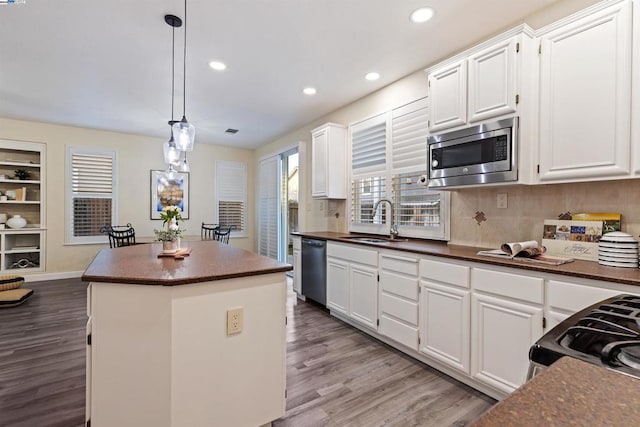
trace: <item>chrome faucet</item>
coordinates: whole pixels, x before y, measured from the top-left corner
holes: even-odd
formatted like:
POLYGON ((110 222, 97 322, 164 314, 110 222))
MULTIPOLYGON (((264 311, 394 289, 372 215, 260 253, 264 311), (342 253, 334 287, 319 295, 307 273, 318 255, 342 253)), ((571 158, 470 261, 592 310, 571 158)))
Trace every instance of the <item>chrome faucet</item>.
POLYGON ((386 202, 389 204, 390 208, 391 225, 390 228, 390 239, 393 239, 392 240, 398 236, 399 232, 397 226, 394 221, 395 217, 394 216, 394 210, 393 203, 388 199, 379 199, 374 206, 373 211, 373 213, 374 217, 377 210, 381 202, 386 202))

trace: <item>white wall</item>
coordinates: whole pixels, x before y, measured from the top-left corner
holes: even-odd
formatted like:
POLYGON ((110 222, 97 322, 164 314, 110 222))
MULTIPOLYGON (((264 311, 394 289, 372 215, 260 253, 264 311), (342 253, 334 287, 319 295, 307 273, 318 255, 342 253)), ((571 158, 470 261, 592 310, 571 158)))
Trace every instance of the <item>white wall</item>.
MULTIPOLYGON (((47 150, 47 165, 46 187, 47 195, 46 218, 47 229, 46 248, 46 273, 84 271, 98 250, 109 245, 65 245, 65 159, 67 146, 98 147, 116 150, 118 154, 118 224, 131 223, 136 230, 136 237, 153 237, 153 228, 161 228, 161 221, 150 221, 150 170, 167 168, 163 163, 162 148, 163 140, 141 136, 74 127, 6 119, 0 118, 0 138, 45 143, 47 150)), ((248 194, 254 194, 255 173, 253 151, 200 143, 196 140, 194 151, 188 155, 191 168, 190 179, 190 205, 189 220, 185 221, 186 235, 199 235, 201 222, 213 223, 215 160, 245 161, 248 165, 248 194)), ((254 249, 254 200, 248 199, 248 237, 230 239, 231 245, 250 250, 254 249)))

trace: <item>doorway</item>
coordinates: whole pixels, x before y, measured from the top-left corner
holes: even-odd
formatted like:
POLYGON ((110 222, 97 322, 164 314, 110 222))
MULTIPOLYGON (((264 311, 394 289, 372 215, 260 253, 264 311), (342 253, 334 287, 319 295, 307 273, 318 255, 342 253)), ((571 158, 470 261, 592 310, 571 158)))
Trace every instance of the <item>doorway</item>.
POLYGON ((290 233, 298 230, 299 181, 299 155, 298 148, 296 147, 280 154, 280 203, 281 207, 280 212, 280 232, 279 239, 281 243, 277 246, 281 249, 278 257, 279 261, 293 264, 293 242, 290 233))

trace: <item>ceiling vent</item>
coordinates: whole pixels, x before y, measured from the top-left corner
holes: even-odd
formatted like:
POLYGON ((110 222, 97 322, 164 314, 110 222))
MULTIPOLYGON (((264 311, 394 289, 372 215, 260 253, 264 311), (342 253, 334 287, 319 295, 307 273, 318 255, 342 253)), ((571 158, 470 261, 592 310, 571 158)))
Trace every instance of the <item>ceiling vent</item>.
POLYGON ((226 129, 225 133, 231 134, 235 134, 240 130, 236 129, 229 128, 227 129, 226 129))

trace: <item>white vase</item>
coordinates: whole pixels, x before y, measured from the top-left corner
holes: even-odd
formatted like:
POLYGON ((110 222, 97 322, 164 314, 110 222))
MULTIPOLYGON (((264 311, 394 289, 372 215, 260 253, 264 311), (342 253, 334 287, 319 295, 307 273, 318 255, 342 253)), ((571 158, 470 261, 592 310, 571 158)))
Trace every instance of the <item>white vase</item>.
POLYGON ((19 215, 13 215, 6 223, 10 228, 17 229, 25 227, 27 223, 26 219, 22 217, 19 215))
POLYGON ((175 218, 172 218, 169 224, 168 225, 168 229, 171 230, 178 230, 179 228, 179 227, 175 218))
POLYGON ((166 253, 173 253, 177 252, 180 248, 180 241, 178 238, 177 240, 169 241, 163 241, 163 252, 166 253))

